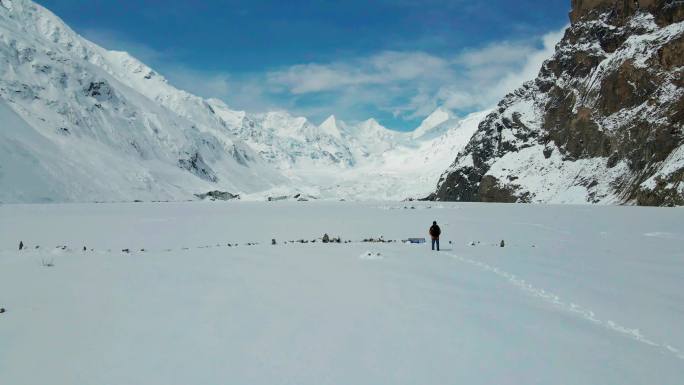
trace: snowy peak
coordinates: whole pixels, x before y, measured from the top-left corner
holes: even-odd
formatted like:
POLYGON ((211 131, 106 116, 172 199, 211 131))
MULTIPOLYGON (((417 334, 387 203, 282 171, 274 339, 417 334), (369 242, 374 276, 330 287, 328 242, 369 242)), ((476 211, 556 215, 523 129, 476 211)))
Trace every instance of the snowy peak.
POLYGON ((238 127, 242 125, 247 115, 245 111, 236 111, 229 108, 222 100, 216 99, 207 99, 207 105, 211 112, 223 120, 224 123, 230 127, 238 127))
POLYGON ((341 133, 340 126, 335 116, 331 114, 324 122, 319 125, 319 130, 324 134, 332 136, 336 138, 341 139, 341 133))
POLYGON ((273 111, 265 114, 261 114, 254 117, 257 124, 261 126, 262 129, 272 131, 273 135, 284 138, 289 137, 298 139, 302 139, 306 138, 315 126, 312 126, 306 118, 300 117, 295 117, 284 111, 273 111))
POLYGON ((286 180, 251 149, 231 135, 223 118, 218 116, 207 101, 173 87, 138 60, 123 52, 108 51, 81 37, 48 10, 28 0, 2 0, 0 11, 0 118, 0 142, 4 145, 0 154, 0 166, 14 165, 12 173, 0 171, 0 201, 9 202, 123 200, 146 199, 190 199, 194 194, 217 190, 245 193, 261 191, 286 180))
POLYGON ((390 130, 385 127, 378 122, 378 121, 373 118, 371 118, 367 120, 360 123, 358 127, 360 131, 371 132, 390 132, 390 130))
POLYGON ((372 118, 358 124, 355 128, 355 136, 359 139, 365 141, 369 146, 373 142, 378 142, 374 144, 377 145, 393 147, 402 144, 406 144, 409 137, 406 133, 402 133, 397 131, 391 130, 385 127, 376 120, 372 118))
POLYGON ((424 119, 420 126, 413 132, 412 137, 416 139, 423 137, 445 122, 454 118, 453 113, 443 107, 439 107, 432 113, 428 117, 424 119))
POLYGON ((386 129, 375 118, 349 125, 332 115, 319 125, 284 111, 257 113, 233 110, 221 100, 202 98, 174 87, 161 75, 126 52, 107 50, 81 37, 50 11, 28 0, 0 0, 0 172, 0 196, 2 202, 162 200, 190 199, 208 191, 226 191, 257 199, 274 194, 287 195, 293 191, 330 199, 403 199, 408 196, 425 196, 436 182, 440 172, 448 166, 448 158, 435 156, 435 146, 457 152, 464 135, 447 138, 457 122, 448 111, 440 109, 427 118, 421 130, 430 133, 415 141, 410 134, 386 129), (406 172, 409 163, 415 171, 406 172))

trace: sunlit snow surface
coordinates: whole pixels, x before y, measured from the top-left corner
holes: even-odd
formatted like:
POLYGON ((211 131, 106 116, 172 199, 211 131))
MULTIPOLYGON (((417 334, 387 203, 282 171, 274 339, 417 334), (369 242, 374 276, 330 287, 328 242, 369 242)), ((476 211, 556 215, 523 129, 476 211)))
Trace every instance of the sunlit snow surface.
POLYGON ((249 113, 232 109, 220 100, 204 99, 175 88, 160 74, 125 52, 107 50, 81 37, 50 11, 30 0, 2 0, 0 8, 0 185, 0 202, 11 203, 156 201, 196 199, 196 195, 216 190, 239 194, 244 200, 259 200, 302 194, 325 200, 400 200, 409 197, 425 197, 434 191, 440 176, 466 145, 487 111, 458 117, 439 107, 412 133, 402 133, 385 128, 373 119, 348 124, 332 116, 320 125, 284 111, 249 113))
POLYGON ((0 307, 7 309, 0 316, 0 385, 64 384, 572 384, 678 384, 684 374, 684 210, 616 207, 385 203, 196 203, 154 204, 0 205, 0 307), (363 238, 401 239, 424 236, 433 219, 443 227, 442 252, 433 254, 426 245, 362 243, 363 238), (283 243, 292 240, 320 238, 325 233, 353 244, 283 243), (29 250, 16 250, 20 239, 29 250))

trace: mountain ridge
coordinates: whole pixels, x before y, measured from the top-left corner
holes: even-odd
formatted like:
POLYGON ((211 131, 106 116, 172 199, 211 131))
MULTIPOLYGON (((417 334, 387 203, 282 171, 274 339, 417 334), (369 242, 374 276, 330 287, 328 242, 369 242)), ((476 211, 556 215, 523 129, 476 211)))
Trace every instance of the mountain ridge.
POLYGON ((351 125, 334 119, 325 124, 317 125, 302 117, 295 117, 282 110, 255 114, 232 110, 223 101, 202 98, 174 87, 159 73, 125 52, 107 50, 81 37, 50 11, 29 0, 3 0, 0 15, 0 96, 7 121, 22 119, 24 123, 0 128, 0 139, 14 143, 0 159, 0 202, 32 202, 150 200, 184 200, 214 190, 228 191, 248 199, 262 199, 275 194, 295 195, 303 191, 327 199, 400 199, 427 193, 448 163, 425 163, 423 169, 398 174, 385 160, 415 155, 413 151, 427 151, 427 140, 413 140, 409 134, 390 131, 373 120, 351 125), (383 187, 383 177, 389 171, 399 186, 407 179, 428 180, 423 187, 410 182, 412 188, 390 189, 383 187), (7 171, 11 159, 12 168, 23 167, 26 175, 41 175, 43 180, 60 181, 48 192, 41 180, 16 179, 17 170, 7 171), (48 150, 43 151, 34 144, 40 140, 48 150))
POLYGON ((428 199, 455 201, 630 204, 667 206, 684 204, 684 138, 682 131, 684 116, 684 3, 671 1, 575 1, 571 18, 572 22, 551 59, 545 62, 537 78, 508 95, 498 104, 497 109, 482 122, 470 142, 441 177, 436 190, 428 199))

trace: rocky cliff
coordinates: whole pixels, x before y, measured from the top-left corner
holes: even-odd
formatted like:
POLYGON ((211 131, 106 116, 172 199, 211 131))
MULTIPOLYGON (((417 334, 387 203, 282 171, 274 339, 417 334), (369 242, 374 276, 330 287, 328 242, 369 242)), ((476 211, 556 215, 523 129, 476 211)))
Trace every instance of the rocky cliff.
POLYGON ((610 203, 652 205, 684 205, 684 31, 684 1, 664 0, 572 0, 571 23, 553 57, 544 64, 537 78, 507 96, 498 104, 498 108, 483 121, 469 143, 441 178, 431 199, 455 201, 572 203, 610 203))

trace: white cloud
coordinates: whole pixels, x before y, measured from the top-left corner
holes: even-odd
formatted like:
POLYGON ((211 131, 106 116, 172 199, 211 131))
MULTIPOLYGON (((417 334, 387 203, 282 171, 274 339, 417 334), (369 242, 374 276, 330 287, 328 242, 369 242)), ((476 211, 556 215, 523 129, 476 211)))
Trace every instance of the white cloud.
POLYGON ((326 99, 330 112, 343 115, 349 101, 369 104, 368 110, 378 110, 390 112, 395 116, 410 120, 426 116, 439 105, 462 112, 487 108, 494 105, 507 93, 535 77, 544 61, 552 56, 556 43, 561 39, 563 30, 552 32, 534 39, 523 41, 506 41, 492 44, 476 49, 469 49, 452 56, 446 55, 442 56, 418 51, 408 52, 386 51, 364 57, 328 63, 311 63, 296 65, 285 69, 269 72, 265 77, 266 88, 286 96, 297 97, 320 94, 332 95, 333 103, 326 99))
POLYGON ((344 119, 360 121, 382 112, 409 121, 425 117, 440 105, 461 113, 488 108, 494 105, 506 94, 536 76, 544 60, 552 56, 556 43, 561 39, 564 29, 522 41, 504 41, 487 45, 476 49, 470 48, 454 54, 439 54, 417 51, 382 51, 366 56, 325 63, 305 63, 259 73, 240 74, 200 71, 179 64, 169 55, 129 41, 107 31, 86 30, 85 36, 106 47, 128 51, 154 66, 176 86, 204 97, 216 97, 224 100, 233 108, 259 112, 271 109, 286 109, 296 114, 302 114, 317 122, 330 114, 336 114, 344 119))
POLYGON ((499 78, 489 90, 489 99, 498 99, 502 96, 518 87, 526 81, 533 79, 536 77, 544 61, 550 58, 553 54, 555 50, 555 46, 562 38, 565 29, 549 33, 541 37, 542 48, 531 51, 522 63, 518 66, 516 70, 506 72, 503 76, 499 78))
POLYGON ((534 79, 538 73, 544 61, 550 58, 555 50, 555 45, 561 40, 564 29, 552 32, 534 40, 523 42, 505 42, 489 45, 479 50, 469 50, 458 55, 455 61, 460 65, 463 72, 453 78, 451 82, 440 87, 435 93, 436 103, 450 109, 463 110, 483 109, 495 105, 501 98, 527 81, 534 79))
POLYGON ((457 61, 469 68, 475 68, 481 66, 495 64, 499 65, 514 64, 524 60, 535 50, 528 42, 501 42, 488 45, 479 49, 474 49, 466 50, 457 57, 457 61))
POLYGON ((268 83, 274 87, 284 87, 293 94, 304 94, 308 93, 338 90, 349 87, 393 84, 399 82, 423 79, 432 79, 449 71, 448 63, 444 59, 421 52, 405 52, 385 51, 368 57, 326 64, 313 63, 297 65, 281 70, 270 72, 267 76, 268 83))
POLYGON ((178 58, 171 53, 161 51, 140 43, 136 42, 117 32, 105 29, 87 29, 79 32, 87 39, 109 50, 125 51, 153 68, 167 78, 175 87, 206 98, 217 98, 232 102, 232 107, 238 109, 248 109, 252 111, 261 111, 281 108, 280 104, 268 97, 263 91, 262 85, 264 81, 263 76, 243 76, 236 78, 225 72, 215 72, 198 70, 179 63, 178 58))

